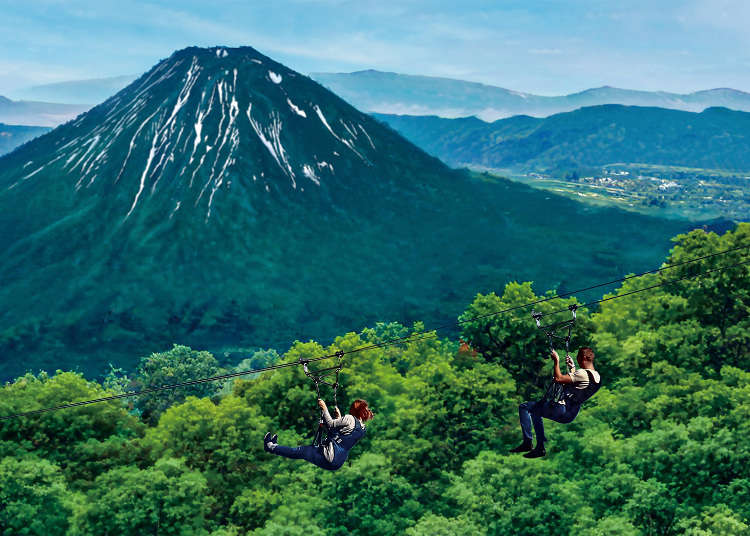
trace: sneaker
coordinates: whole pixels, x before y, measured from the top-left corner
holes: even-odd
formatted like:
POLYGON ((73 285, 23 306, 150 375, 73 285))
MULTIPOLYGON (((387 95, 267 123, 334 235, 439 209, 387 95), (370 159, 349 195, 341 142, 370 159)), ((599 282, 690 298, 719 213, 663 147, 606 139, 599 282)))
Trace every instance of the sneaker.
POLYGON ((518 453, 531 451, 533 447, 532 444, 531 440, 524 439, 522 443, 522 444, 515 448, 510 450, 509 452, 514 453, 518 453))
POLYGON ((531 450, 525 454, 524 455, 525 458, 538 458, 546 456, 546 451, 544 447, 542 445, 541 447, 537 446, 537 447, 532 450, 531 450))
POLYGON ((275 434, 271 437, 271 442, 275 444, 278 443, 278 436, 279 435, 275 434))
POLYGON ((272 452, 276 446, 276 441, 273 439, 277 436, 272 436, 270 432, 265 434, 263 441, 264 450, 268 452, 272 452))

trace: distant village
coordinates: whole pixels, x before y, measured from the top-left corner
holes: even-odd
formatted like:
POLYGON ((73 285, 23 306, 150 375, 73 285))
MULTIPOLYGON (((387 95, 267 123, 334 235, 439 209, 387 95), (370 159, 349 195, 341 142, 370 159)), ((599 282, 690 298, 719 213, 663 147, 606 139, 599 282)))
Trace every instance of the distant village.
POLYGON ((619 164, 616 166, 607 166, 562 172, 530 172, 523 174, 531 183, 546 189, 595 201, 609 201, 624 207, 637 210, 666 210, 679 208, 698 217, 713 217, 746 218, 750 211, 750 196, 746 194, 749 176, 709 170, 698 170, 665 166, 660 167, 630 164, 619 164))

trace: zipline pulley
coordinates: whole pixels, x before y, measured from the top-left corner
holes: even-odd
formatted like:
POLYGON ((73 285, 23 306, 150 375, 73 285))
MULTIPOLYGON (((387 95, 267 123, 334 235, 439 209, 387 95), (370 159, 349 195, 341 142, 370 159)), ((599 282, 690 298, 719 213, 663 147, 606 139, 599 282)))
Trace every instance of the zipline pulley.
MULTIPOLYGON (((537 328, 544 332, 548 339, 550 351, 554 351, 554 344, 556 339, 564 341, 566 357, 566 367, 572 362, 572 358, 569 352, 573 328, 577 319, 576 313, 579 306, 576 304, 572 304, 567 308, 571 313, 571 318, 553 324, 543 325, 542 322, 543 313, 532 310, 532 316, 536 322, 537 328), (566 335, 558 335, 558 332, 562 332, 566 335)), ((544 401, 557 402, 562 398, 563 393, 563 389, 562 385, 554 381, 554 377, 548 386, 543 399, 544 401)))

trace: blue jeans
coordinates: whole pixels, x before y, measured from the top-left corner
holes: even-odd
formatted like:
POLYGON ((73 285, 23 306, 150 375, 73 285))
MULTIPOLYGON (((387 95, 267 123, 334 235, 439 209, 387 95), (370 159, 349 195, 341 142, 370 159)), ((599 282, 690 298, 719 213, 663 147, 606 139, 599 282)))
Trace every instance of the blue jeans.
POLYGON ((303 459, 321 468, 332 471, 338 470, 345 463, 348 453, 344 449, 334 443, 334 457, 333 462, 329 462, 322 453, 322 448, 309 445, 294 447, 290 447, 281 445, 277 445, 272 452, 281 456, 292 459, 303 459))
POLYGON ((532 441, 532 421, 537 440, 537 446, 543 446, 547 439, 544 432, 543 417, 561 423, 566 424, 571 422, 576 418, 581 406, 569 406, 555 402, 535 401, 530 401, 519 404, 519 415, 520 423, 524 439, 532 441))

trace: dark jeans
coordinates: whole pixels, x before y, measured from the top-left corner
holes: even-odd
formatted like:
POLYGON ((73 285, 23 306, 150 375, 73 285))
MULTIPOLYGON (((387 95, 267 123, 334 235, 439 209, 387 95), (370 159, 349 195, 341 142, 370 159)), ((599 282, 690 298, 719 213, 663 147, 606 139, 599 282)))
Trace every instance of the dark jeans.
POLYGON ((542 446, 546 440, 544 432, 543 418, 566 424, 571 422, 576 418, 581 406, 569 406, 555 402, 535 401, 530 401, 519 404, 519 417, 523 435, 525 439, 532 440, 532 421, 537 440, 537 444, 542 446))
POLYGON ((333 462, 329 462, 324 456, 321 447, 315 447, 311 445, 292 447, 277 445, 272 452, 281 456, 292 459, 303 459, 321 468, 332 471, 338 470, 344 463, 347 457, 347 452, 339 446, 334 443, 334 451, 335 453, 333 462))

